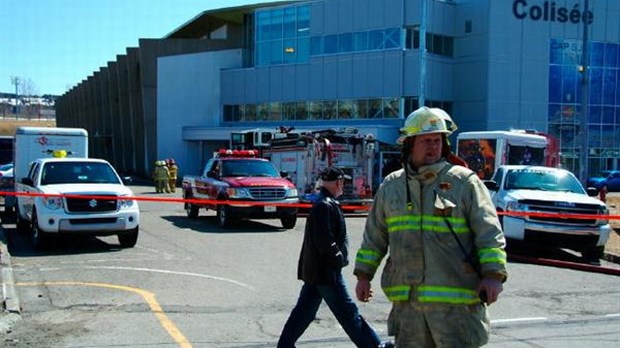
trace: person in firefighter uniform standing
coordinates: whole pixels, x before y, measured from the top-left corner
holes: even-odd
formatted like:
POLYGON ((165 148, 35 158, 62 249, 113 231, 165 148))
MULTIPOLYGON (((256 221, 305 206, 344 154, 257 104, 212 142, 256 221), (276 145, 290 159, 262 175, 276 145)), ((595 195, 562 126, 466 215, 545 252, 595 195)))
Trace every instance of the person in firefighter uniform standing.
POLYGON ((169 180, 170 174, 168 169, 166 166, 165 161, 161 160, 158 160, 154 169, 153 178, 155 182, 156 192, 159 193, 165 193, 163 192, 170 193, 169 186, 169 180))
POLYGON ((174 159, 171 158, 166 160, 167 167, 169 171, 169 188, 170 192, 174 193, 176 190, 178 171, 178 167, 174 159))
POLYGON ((367 219, 361 246, 357 253, 354 273, 357 277, 356 296, 361 301, 368 302, 372 297, 371 281, 383 258, 387 258, 381 278, 382 290, 393 305, 388 319, 388 334, 395 337, 396 348, 421 347, 480 347, 488 342, 490 323, 485 307, 497 300, 507 276, 506 266, 505 239, 493 204, 485 186, 474 172, 461 165, 454 165, 458 159, 450 151, 447 138, 456 128, 449 115, 441 109, 421 107, 408 116, 397 142, 401 144, 403 168, 388 175, 379 188, 367 219))

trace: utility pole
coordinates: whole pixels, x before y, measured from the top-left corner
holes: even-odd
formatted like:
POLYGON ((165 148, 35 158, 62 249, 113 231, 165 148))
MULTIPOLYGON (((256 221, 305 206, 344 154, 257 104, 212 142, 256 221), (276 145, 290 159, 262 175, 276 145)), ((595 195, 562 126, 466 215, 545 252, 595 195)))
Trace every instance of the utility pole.
POLYGON ((589 155, 588 150, 588 142, 589 138, 588 134, 589 88, 589 53, 588 30, 589 22, 586 17, 589 10, 589 1, 585 0, 584 3, 583 31, 582 50, 582 61, 580 69, 581 73, 582 94, 581 97, 581 114, 579 134, 580 145, 579 156, 579 179, 585 187, 588 175, 588 159, 589 155))
POLYGON ((420 58, 419 86, 418 107, 421 107, 425 105, 426 76, 426 44, 427 22, 427 0, 421 0, 421 15, 419 36, 420 36, 419 42, 420 58))
POLYGON ((11 82, 15 87, 15 105, 14 112, 16 120, 18 118, 19 110, 18 88, 18 87, 21 82, 21 78, 17 76, 12 76, 11 78, 11 82))

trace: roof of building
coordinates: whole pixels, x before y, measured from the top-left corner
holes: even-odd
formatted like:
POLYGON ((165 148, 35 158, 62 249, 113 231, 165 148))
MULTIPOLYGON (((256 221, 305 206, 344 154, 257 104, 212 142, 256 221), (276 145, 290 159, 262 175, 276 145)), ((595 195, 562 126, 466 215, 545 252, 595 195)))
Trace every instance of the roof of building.
POLYGON ((280 1, 266 2, 241 6, 224 8, 205 11, 194 17, 179 27, 175 29, 164 37, 166 39, 189 38, 203 38, 209 33, 219 28, 228 23, 243 24, 244 15, 251 13, 261 8, 287 5, 298 2, 306 2, 299 0, 292 0, 290 1, 280 1))

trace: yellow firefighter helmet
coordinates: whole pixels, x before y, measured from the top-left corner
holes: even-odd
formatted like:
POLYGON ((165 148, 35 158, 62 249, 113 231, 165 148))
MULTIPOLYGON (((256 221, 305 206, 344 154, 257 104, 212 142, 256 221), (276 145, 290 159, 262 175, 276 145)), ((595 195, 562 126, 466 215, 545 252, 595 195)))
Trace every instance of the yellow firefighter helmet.
POLYGON ((443 110, 439 108, 429 108, 424 106, 411 113, 407 118, 404 125, 400 130, 401 136, 397 139, 397 143, 402 144, 407 137, 425 134, 440 133, 448 135, 452 134, 458 128, 449 115, 443 110))

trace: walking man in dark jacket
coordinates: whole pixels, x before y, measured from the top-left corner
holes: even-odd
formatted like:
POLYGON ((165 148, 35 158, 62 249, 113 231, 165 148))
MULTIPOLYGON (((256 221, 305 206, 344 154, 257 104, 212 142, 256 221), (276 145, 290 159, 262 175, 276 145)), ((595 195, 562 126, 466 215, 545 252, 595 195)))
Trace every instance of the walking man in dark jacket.
POLYGON ((299 260, 298 271, 298 278, 304 282, 297 303, 291 313, 283 329, 278 344, 278 348, 287 348, 294 347, 295 343, 314 319, 322 300, 326 302, 340 324, 357 347, 379 347, 381 343, 379 338, 375 332, 360 315, 357 307, 349 295, 341 272, 342 268, 348 265, 348 243, 344 216, 339 203, 336 199, 343 193, 344 181, 352 179, 337 167, 329 167, 321 173, 322 186, 318 197, 311 210, 307 219, 303 243, 299 260))

